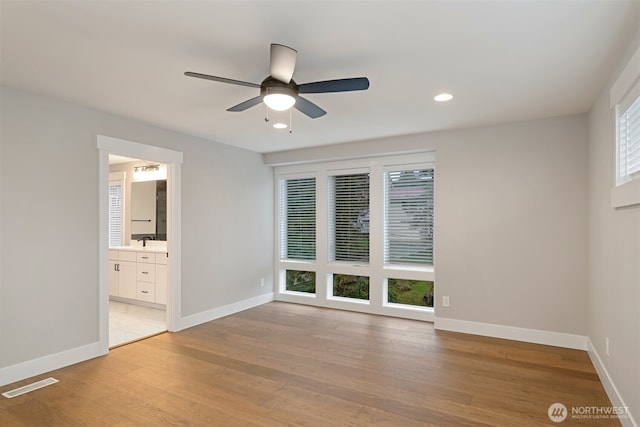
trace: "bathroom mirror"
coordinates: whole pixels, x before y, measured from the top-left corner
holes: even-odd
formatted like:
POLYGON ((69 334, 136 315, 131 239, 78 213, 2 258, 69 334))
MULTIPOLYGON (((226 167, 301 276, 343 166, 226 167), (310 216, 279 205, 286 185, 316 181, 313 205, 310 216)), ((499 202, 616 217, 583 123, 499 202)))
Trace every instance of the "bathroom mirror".
POLYGON ((144 237, 148 237, 154 240, 166 241, 166 217, 167 209, 166 186, 166 180, 157 180, 153 181, 131 182, 131 213, 130 220, 131 240, 138 240, 144 237))

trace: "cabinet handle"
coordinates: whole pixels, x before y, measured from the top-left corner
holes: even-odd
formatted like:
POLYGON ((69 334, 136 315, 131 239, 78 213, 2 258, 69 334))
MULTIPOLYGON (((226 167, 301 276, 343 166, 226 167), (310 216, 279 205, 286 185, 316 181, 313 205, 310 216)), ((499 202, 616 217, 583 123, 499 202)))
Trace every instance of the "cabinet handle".
POLYGON ((148 274, 150 273, 146 271, 142 271, 142 274, 148 274))
POLYGON ((141 291, 141 292, 146 294, 150 292, 148 291, 143 291, 145 290, 141 291))
POLYGON ((140 258, 145 259, 149 259, 149 257, 147 256, 143 256, 140 258))
POLYGON ((119 270, 120 272, 119 266, 121 265, 116 263, 114 266, 114 270, 118 272, 119 270))

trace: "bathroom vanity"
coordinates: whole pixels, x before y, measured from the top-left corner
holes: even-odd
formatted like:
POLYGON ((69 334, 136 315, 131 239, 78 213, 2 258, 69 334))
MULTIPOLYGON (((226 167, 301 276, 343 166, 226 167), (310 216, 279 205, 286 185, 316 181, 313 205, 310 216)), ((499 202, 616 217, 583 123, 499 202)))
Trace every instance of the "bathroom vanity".
POLYGON ((109 295, 117 299, 133 303, 140 302, 166 305, 167 297, 167 251, 165 247, 157 246, 124 246, 109 248, 109 295))

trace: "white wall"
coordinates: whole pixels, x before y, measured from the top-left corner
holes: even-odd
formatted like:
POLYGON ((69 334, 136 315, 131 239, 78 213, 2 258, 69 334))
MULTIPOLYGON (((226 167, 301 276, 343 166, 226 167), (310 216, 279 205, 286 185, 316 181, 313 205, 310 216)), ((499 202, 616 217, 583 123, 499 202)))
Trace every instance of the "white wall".
POLYGON ((436 316, 442 318, 584 336, 587 332, 586 285, 587 130, 586 115, 579 115, 481 128, 389 138, 263 155, 267 164, 287 164, 436 149, 437 178, 436 183, 436 316), (443 308, 439 296, 450 295, 451 308, 443 308))
POLYGON ((183 152, 182 179, 182 316, 189 316, 271 293, 273 261, 273 180, 271 168, 263 164, 261 156, 255 153, 168 131, 128 119, 99 112, 57 100, 1 87, 0 180, 1 190, 0 241, 0 368, 6 367, 87 345, 98 340, 98 153, 95 135, 100 134, 183 152), (260 277, 266 277, 266 287, 260 287, 260 277))
MULTIPOLYGON (((599 357, 625 404, 629 406, 636 423, 640 422, 640 205, 617 209, 611 208, 611 190, 615 184, 615 112, 609 108, 609 85, 606 85, 589 113, 589 247, 588 316, 589 320, 588 335, 599 357), (608 336, 610 343, 610 355, 606 355, 605 340, 608 336)), ((629 51, 636 51, 639 35, 629 51)), ((628 54, 620 65, 621 70, 628 59, 628 54)), ((611 83, 618 77, 617 73, 611 77, 611 83)))

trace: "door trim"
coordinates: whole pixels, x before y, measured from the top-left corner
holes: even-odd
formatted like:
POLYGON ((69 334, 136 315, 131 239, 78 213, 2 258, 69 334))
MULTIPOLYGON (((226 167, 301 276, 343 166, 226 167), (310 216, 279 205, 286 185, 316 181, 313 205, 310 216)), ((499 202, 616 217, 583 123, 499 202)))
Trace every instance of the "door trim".
POLYGON ((101 355, 109 352, 109 328, 108 315, 109 297, 108 274, 108 201, 109 167, 108 161, 109 153, 167 164, 167 206, 168 210, 167 239, 169 256, 168 263, 168 285, 169 293, 167 303, 167 329, 173 332, 179 330, 181 314, 181 170, 184 153, 172 150, 97 134, 97 148, 99 152, 99 176, 98 181, 99 189, 99 204, 98 269, 99 273, 98 302, 99 347, 101 355))

